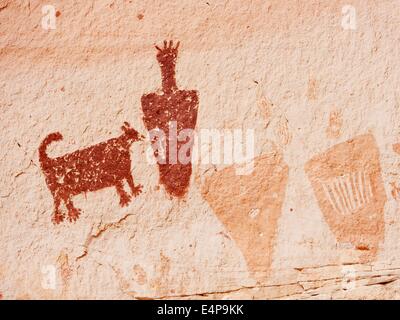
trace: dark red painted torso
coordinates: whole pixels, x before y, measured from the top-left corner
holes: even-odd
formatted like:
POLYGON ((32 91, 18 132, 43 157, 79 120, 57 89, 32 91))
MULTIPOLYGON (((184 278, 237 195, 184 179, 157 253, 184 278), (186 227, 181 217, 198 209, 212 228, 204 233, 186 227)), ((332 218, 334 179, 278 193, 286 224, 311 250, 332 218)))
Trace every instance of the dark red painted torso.
MULTIPOLYGON (((194 130, 196 125, 199 102, 198 92, 194 90, 178 90, 176 85, 175 76, 175 67, 177 52, 177 47, 173 49, 171 41, 168 47, 165 41, 163 50, 158 48, 159 52, 157 58, 160 64, 162 75, 163 91, 161 94, 153 93, 143 95, 141 100, 143 113, 144 113, 143 120, 147 130, 161 129, 167 138, 166 142, 166 163, 158 163, 160 178, 160 183, 164 185, 166 190, 170 195, 180 197, 185 195, 189 186, 192 170, 192 166, 191 162, 185 164, 179 163, 171 163, 170 158, 179 159, 178 154, 181 146, 188 141, 177 141, 176 155, 171 155, 169 146, 171 142, 168 138, 170 136, 169 127, 170 121, 176 121, 177 132, 178 136, 182 129, 190 129, 194 130)), ((156 155, 157 149, 153 146, 156 155)), ((191 153, 191 147, 188 152, 191 153)), ((172 138, 177 139, 174 135, 172 138)))

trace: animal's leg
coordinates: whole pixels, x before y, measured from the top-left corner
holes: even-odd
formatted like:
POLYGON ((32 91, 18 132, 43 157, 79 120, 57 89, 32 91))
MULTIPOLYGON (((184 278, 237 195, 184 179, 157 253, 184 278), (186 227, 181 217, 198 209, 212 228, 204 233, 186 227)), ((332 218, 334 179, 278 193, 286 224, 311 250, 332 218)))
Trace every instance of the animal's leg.
POLYGON ((123 188, 123 186, 122 181, 118 181, 116 185, 116 189, 120 197, 120 205, 122 206, 127 206, 131 199, 129 195, 127 194, 123 188))
POLYGON ((134 183, 133 178, 131 174, 129 174, 126 179, 129 186, 132 192, 133 196, 137 196, 138 195, 142 192, 142 188, 143 186, 139 184, 140 185, 135 186, 134 183))
POLYGON ((74 207, 72 200, 71 200, 69 196, 66 201, 66 206, 68 210, 68 218, 70 222, 74 222, 79 218, 81 211, 81 210, 74 207))
POLYGON ((56 194, 54 196, 53 194, 54 202, 54 213, 52 218, 52 222, 55 224, 57 224, 61 223, 64 219, 64 215, 60 210, 60 205, 61 201, 60 197, 56 194))

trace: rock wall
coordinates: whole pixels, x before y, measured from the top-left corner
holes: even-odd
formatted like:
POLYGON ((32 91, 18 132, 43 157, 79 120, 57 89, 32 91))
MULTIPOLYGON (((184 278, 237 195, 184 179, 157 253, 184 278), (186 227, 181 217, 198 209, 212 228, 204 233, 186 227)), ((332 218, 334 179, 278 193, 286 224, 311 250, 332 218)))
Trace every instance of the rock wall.
POLYGON ((400 298, 400 214, 400 174, 399 82, 400 5, 397 0, 199 1, 150 1, 118 0, 79 1, 0 0, 0 147, 0 299, 133 299, 206 298, 211 299, 400 298))

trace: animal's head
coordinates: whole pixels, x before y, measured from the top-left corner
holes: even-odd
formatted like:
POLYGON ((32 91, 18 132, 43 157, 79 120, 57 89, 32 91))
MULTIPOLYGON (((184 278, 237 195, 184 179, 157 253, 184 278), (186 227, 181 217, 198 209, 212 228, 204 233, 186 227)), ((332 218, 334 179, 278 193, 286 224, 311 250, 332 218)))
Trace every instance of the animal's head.
POLYGON ((179 41, 174 48, 173 43, 173 41, 169 41, 169 45, 167 41, 164 41, 164 46, 161 48, 157 46, 155 46, 158 51, 157 55, 157 59, 161 66, 175 64, 177 57, 179 45, 179 41))
POLYGON ((123 126, 121 128, 124 132, 124 134, 127 138, 133 142, 138 141, 140 141, 144 139, 144 136, 142 135, 137 131, 133 128, 132 128, 128 122, 124 122, 123 126))

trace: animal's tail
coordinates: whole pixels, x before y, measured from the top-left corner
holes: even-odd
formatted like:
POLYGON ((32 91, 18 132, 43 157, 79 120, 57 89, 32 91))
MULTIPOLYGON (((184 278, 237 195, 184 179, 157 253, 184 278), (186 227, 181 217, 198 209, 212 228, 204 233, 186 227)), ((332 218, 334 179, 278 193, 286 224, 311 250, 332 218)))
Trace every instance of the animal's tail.
POLYGON ((63 136, 58 132, 54 133, 52 133, 47 136, 42 142, 39 148, 39 159, 41 163, 48 161, 50 159, 47 154, 46 152, 47 146, 51 143, 55 141, 58 141, 63 139, 63 136))

